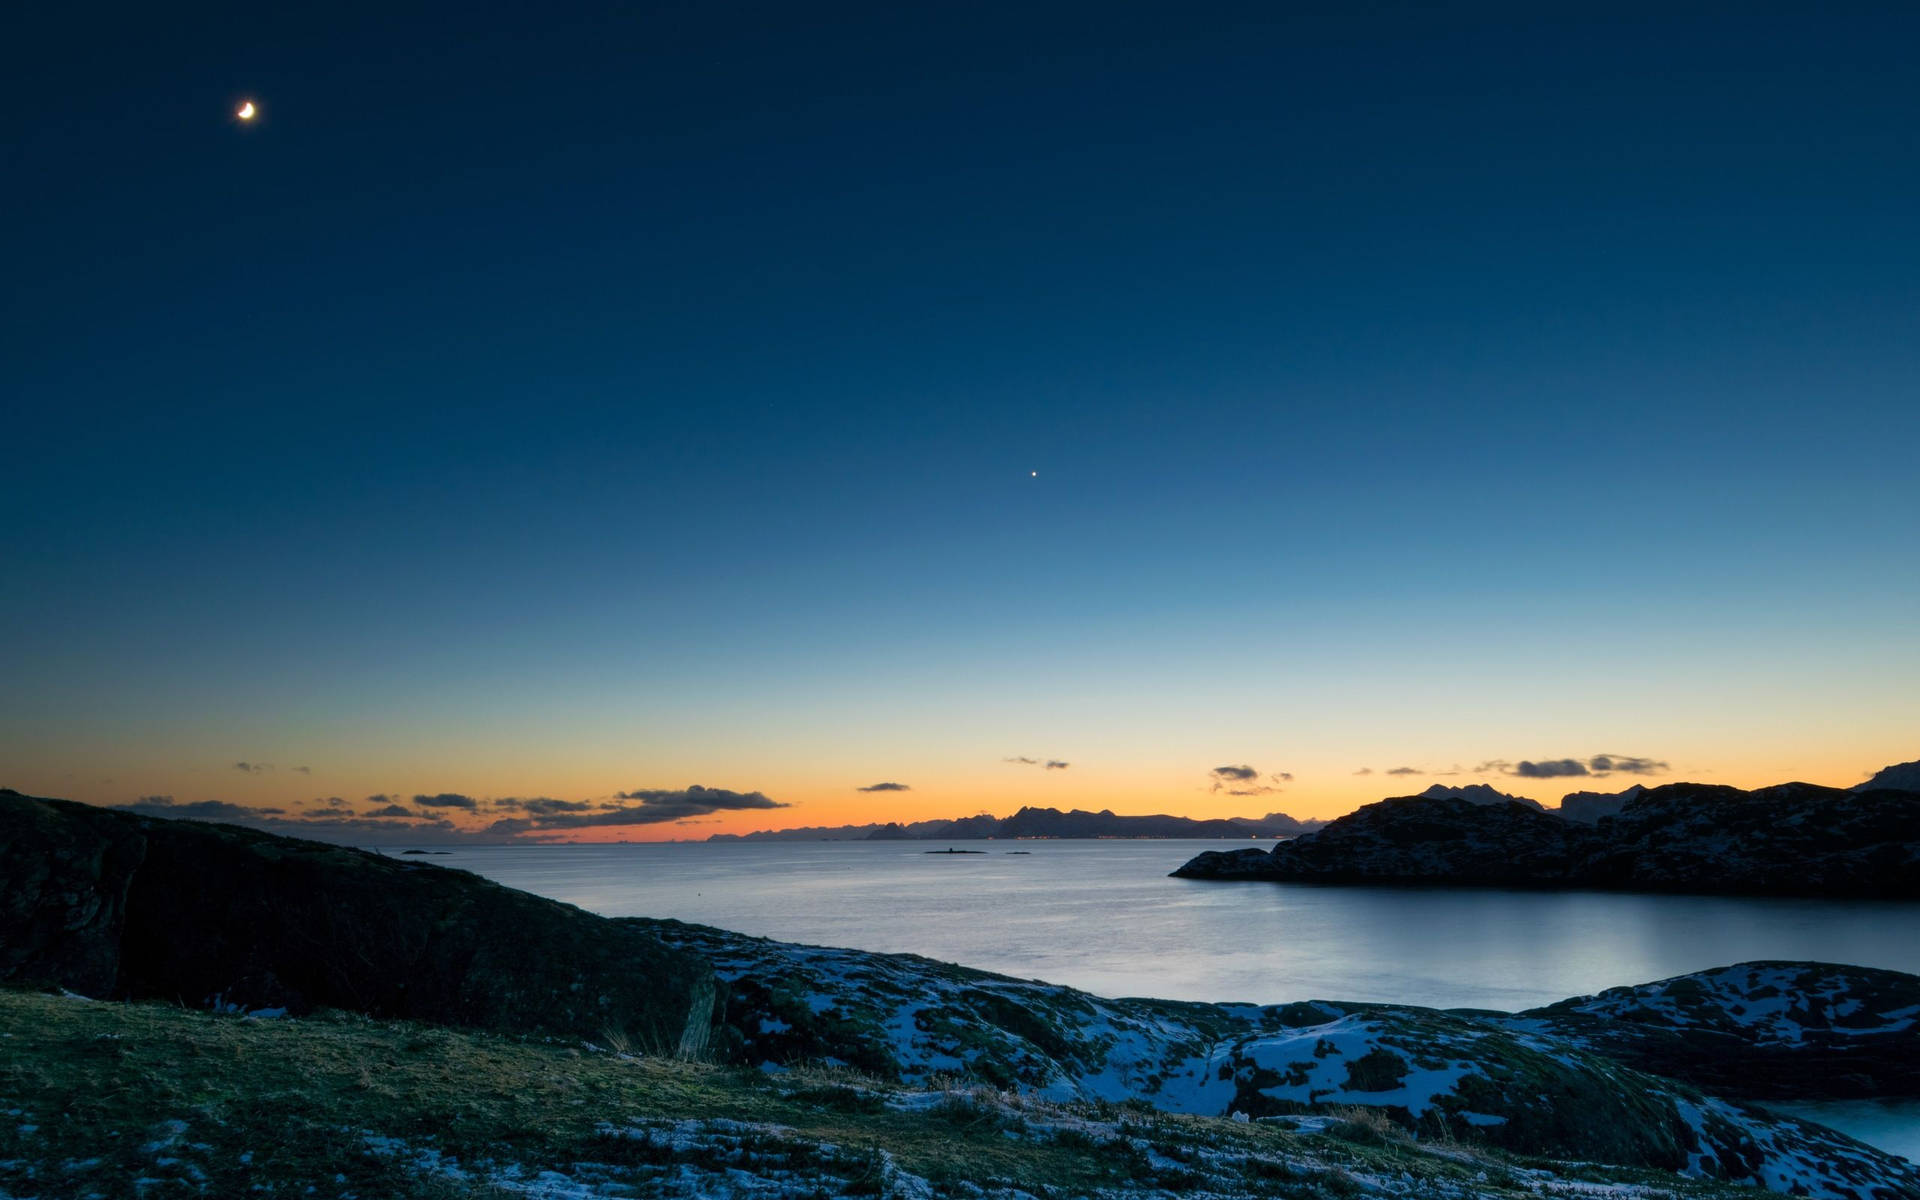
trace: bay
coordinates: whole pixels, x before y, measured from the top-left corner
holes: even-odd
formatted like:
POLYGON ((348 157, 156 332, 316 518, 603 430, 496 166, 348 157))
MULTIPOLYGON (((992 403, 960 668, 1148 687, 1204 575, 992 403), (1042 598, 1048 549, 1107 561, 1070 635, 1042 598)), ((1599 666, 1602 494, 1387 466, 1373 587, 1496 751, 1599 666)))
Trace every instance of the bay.
MULTIPOLYGON (((1742 961, 1810 959, 1920 973, 1920 904, 1838 900, 1228 883, 1171 879, 1166 874, 1202 850, 1244 848, 1252 841, 1136 841, 711 843, 449 847, 431 860, 609 916, 668 917, 791 942, 913 954, 1110 995, 1272 1003, 1316 998, 1510 1010, 1742 961)), ((1863 1101, 1781 1106, 1898 1153, 1920 1154, 1920 1103, 1863 1101)))
POLYGON ((782 940, 924 956, 1109 995, 1268 1003, 1317 998, 1511 1010, 1739 961, 1785 959, 1839 962, 1920 973, 1920 904, 1798 899, 1224 883, 1167 878, 1167 873, 1200 851, 1255 842, 1143 841, 952 842, 980 854, 928 854, 949 842, 714 843, 461 847, 433 860, 610 916, 669 917, 782 940))

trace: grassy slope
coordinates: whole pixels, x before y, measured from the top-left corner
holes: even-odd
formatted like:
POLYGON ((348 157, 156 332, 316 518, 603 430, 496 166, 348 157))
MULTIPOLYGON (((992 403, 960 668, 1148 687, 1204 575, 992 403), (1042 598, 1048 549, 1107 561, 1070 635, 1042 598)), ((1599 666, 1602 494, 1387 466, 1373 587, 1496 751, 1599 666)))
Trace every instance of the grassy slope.
POLYGON ((1113 1105, 1053 1106, 977 1089, 907 1090, 834 1071, 775 1074, 335 1014, 298 1021, 259 1021, 161 1006, 104 1003, 14 991, 0 993, 0 1197, 268 1195, 417 1198, 523 1195, 566 1197, 675 1194, 977 1196, 1015 1187, 1037 1196, 1191 1194, 1310 1197, 1583 1195, 1581 1180, 1633 1183, 1615 1196, 1753 1196, 1750 1189, 1678 1182, 1668 1174, 1524 1162, 1452 1145, 1412 1145, 1396 1129, 1357 1119, 1319 1134, 1113 1105), (747 1179, 786 1181, 766 1191, 747 1179))

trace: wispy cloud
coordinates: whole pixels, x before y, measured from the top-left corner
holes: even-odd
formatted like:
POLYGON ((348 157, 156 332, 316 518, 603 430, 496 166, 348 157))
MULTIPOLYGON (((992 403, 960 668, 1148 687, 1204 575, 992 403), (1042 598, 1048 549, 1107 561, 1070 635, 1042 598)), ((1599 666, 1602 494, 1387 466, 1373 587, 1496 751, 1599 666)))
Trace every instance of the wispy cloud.
POLYGON ((1409 766, 1403 766, 1388 769, 1385 773, 1394 776, 1405 776, 1418 775, 1422 773, 1419 769, 1409 766))
POLYGON ((1368 776, 1374 773, 1373 769, 1369 767, 1364 767, 1352 772, 1356 776, 1368 776))
POLYGON ((258 774, 273 771, 273 764, 238 761, 232 764, 232 769, 242 773, 251 774, 258 774))
POLYGON ((290 768, 295 772, 305 775, 312 775, 312 770, 310 766, 302 765, 290 768))
POLYGON ((1001 760, 1010 764, 1033 765, 1040 766, 1047 770, 1061 770, 1068 769, 1071 764, 1066 761, 1055 759, 1048 759, 1044 760, 1026 756, 1010 756, 1001 760))
POLYGON ((1261 783, 1261 773, 1256 767, 1246 764, 1220 766, 1210 769, 1209 774, 1212 791, 1237 796, 1263 795, 1282 790, 1276 785, 1293 780, 1291 772, 1274 772, 1266 775, 1267 783, 1261 783))
POLYGON ((1574 759, 1557 759, 1537 762, 1522 760, 1513 765, 1512 774, 1519 777, 1541 779, 1585 776, 1591 773, 1584 764, 1574 759))
POLYGON ((524 818, 500 818, 487 827, 490 833, 506 835, 590 827, 647 825, 673 822, 721 811, 777 809, 790 806, 773 800, 758 791, 742 793, 722 788, 710 788, 695 784, 683 789, 641 789, 617 794, 619 799, 639 803, 589 812, 552 812, 524 818))
POLYGON ((1610 754, 1597 754, 1583 759, 1570 756, 1556 759, 1511 761, 1498 759, 1483 761, 1473 769, 1478 774, 1501 773, 1523 778, 1546 779, 1590 776, 1605 777, 1612 774, 1655 775, 1666 772, 1669 768, 1668 762, 1641 756, 1610 754))
POLYGON ((414 804, 426 808, 452 808, 475 812, 479 806, 478 801, 466 795, 451 793, 441 793, 433 795, 417 794, 412 798, 414 804))
POLYGON ((522 798, 507 797, 488 800, 488 805, 494 809, 526 812, 538 815, 589 811, 597 807, 613 807, 609 805, 598 805, 590 801, 569 801, 545 797, 522 798))
POLYGON ((357 816, 339 796, 316 800, 295 815, 280 807, 243 805, 216 800, 182 802, 165 794, 142 796, 132 803, 114 807, 146 816, 235 824, 287 836, 363 846, 396 845, 425 841, 504 840, 496 837, 475 836, 444 817, 431 817, 392 802, 357 816))
MULTIPOLYGON (((612 801, 566 800, 549 797, 508 797, 482 800, 459 793, 420 793, 408 798, 375 792, 357 805, 337 796, 313 799, 296 812, 277 807, 260 807, 215 800, 180 802, 170 795, 146 795, 120 808, 146 815, 234 823, 285 835, 368 846, 417 844, 422 841, 501 843, 571 829, 606 826, 641 826, 687 821, 723 811, 766 810, 790 807, 757 791, 744 792, 694 785, 680 789, 639 789, 619 793, 612 801), (512 813, 484 825, 462 823, 461 816, 491 811, 512 813)), ((905 784, 879 790, 909 790, 905 784)))
POLYGON ((1602 754, 1591 757, 1588 764, 1595 774, 1624 773, 1638 775, 1655 775, 1664 773, 1670 769, 1669 763, 1638 756, 1602 754))
POLYGON ((214 800, 178 802, 170 795, 142 796, 133 803, 116 807, 139 814, 172 818, 223 821, 285 815, 287 810, 275 807, 251 807, 214 800))
POLYGON ((866 793, 887 792, 903 792, 912 790, 910 786, 901 782, 885 781, 859 787, 855 790, 866 793))

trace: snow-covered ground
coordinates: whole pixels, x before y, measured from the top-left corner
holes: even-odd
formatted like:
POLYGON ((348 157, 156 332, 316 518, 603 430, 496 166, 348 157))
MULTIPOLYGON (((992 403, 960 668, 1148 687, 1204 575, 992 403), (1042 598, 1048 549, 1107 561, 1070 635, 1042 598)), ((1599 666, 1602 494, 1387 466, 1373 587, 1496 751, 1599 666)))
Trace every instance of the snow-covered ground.
MULTIPOLYGON (((658 925, 663 938, 708 957, 732 989, 730 1022, 745 1035, 747 1057, 771 1070, 800 1061, 849 1066, 917 1086, 968 1078, 1050 1099, 1140 1100, 1167 1112, 1261 1117, 1357 1106, 1381 1110, 1417 1134, 1483 1142, 1524 1153, 1668 1165, 1685 1175, 1739 1180, 1832 1200, 1857 1200, 1882 1181, 1920 1196, 1920 1169, 1821 1127, 1708 1096, 1682 1083, 1641 1073, 1557 1035, 1540 1022, 1405 1007, 1317 1002, 1284 1006, 1214 1005, 1103 998, 1039 982, 1015 980, 909 956, 798 946, 673 923, 658 925)), ((1874 1025, 1815 975, 1812 989, 1784 990, 1809 976, 1736 968, 1713 973, 1765 1037, 1790 1037, 1815 1009, 1876 1028, 1912 1019, 1896 1014, 1874 1025)), ((1686 987, 1671 980, 1648 1003, 1686 987)))

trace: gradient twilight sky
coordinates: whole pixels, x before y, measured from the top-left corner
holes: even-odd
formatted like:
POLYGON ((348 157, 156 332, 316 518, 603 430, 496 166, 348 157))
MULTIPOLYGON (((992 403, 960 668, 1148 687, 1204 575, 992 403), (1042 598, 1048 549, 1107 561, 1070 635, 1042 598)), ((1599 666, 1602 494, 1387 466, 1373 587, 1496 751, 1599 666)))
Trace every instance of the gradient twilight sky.
POLYGON ((1920 748, 1920 109, 1914 4, 1332 6, 1312 17, 1275 5, 703 5, 38 7, 8 16, 3 66, 5 491, 0 506, 0 785, 108 804, 154 795, 305 812, 315 797, 547 797, 619 805, 615 793, 706 784, 791 806, 718 812, 705 823, 593 826, 589 837, 648 837, 1067 805, 1133 812, 1326 816, 1445 777, 1544 798, 1659 779, 1850 784, 1920 748), (1492 765, 1607 754, 1658 759, 1660 776, 1526 779, 1492 765), (1254 765, 1264 794, 1213 788, 1212 767, 1254 765))

